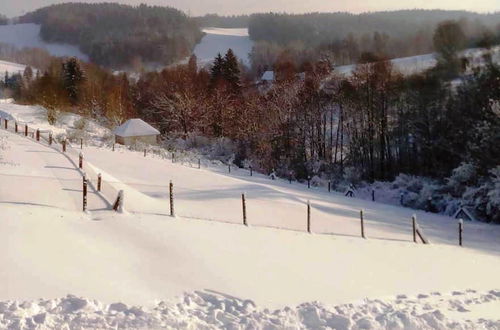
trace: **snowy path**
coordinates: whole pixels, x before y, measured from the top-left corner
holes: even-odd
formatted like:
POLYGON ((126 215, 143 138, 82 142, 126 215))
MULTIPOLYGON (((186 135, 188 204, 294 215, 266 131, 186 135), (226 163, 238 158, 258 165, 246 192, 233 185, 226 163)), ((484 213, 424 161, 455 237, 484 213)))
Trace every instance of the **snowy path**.
MULTIPOLYGON (((0 175, 2 184, 0 188, 0 203, 7 204, 27 204, 58 208, 73 211, 82 211, 82 176, 75 163, 70 157, 47 146, 42 142, 38 143, 21 135, 6 131, 1 129, 0 136, 6 148, 2 153, 4 166, 0 175)), ((89 186, 88 191, 88 207, 90 211, 108 208, 108 204, 89 186)))

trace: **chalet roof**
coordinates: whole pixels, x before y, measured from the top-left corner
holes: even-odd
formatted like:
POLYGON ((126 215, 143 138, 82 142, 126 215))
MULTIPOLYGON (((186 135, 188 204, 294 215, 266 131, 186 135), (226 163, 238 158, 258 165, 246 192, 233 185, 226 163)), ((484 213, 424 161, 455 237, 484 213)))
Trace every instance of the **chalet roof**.
POLYGON ((142 120, 140 119, 131 119, 126 122, 120 126, 115 129, 114 134, 118 136, 124 137, 139 136, 145 136, 158 135, 161 133, 156 129, 142 120))
POLYGON ((261 78, 262 81, 273 81, 275 80, 275 76, 274 71, 268 71, 264 72, 261 78))

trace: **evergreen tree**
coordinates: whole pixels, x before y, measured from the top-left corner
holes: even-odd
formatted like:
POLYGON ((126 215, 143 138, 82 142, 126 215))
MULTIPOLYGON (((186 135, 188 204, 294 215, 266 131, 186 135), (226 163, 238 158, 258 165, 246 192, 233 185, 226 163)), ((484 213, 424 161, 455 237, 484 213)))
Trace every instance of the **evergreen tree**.
POLYGON ((220 52, 215 59, 211 69, 210 72, 211 77, 210 78, 210 82, 212 87, 214 87, 223 77, 223 68, 225 63, 224 59, 221 55, 220 52))
POLYGON ((229 84, 230 88, 234 91, 239 91, 241 87, 240 84, 240 71, 237 58, 232 50, 233 49, 229 49, 226 54, 224 58, 222 70, 222 75, 225 81, 229 84))
POLYGON ((441 67, 452 74, 457 74, 460 68, 460 64, 457 53, 465 47, 466 37, 459 23, 454 21, 447 21, 440 24, 437 28, 433 37, 434 47, 438 55, 438 60, 441 67))
POLYGON ((76 105, 80 98, 80 89, 81 85, 85 80, 85 75, 83 70, 80 65, 79 61, 73 57, 63 63, 63 79, 64 87, 68 94, 69 99, 72 105, 76 105))

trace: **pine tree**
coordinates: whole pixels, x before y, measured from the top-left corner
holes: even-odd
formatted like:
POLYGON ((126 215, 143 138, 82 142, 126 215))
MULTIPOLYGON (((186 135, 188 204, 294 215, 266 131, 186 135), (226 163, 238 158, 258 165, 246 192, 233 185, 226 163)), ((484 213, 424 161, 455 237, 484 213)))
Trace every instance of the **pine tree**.
POLYGON ((210 71, 210 75, 211 75, 210 79, 210 83, 211 87, 213 87, 223 78, 223 74, 224 60, 220 53, 219 53, 215 59, 212 67, 210 71))
POLYGON ((227 81, 230 87, 234 91, 238 91, 241 89, 240 82, 240 71, 237 58, 232 50, 233 49, 229 49, 225 56, 222 71, 222 75, 225 81, 227 81))
POLYGON ((76 105, 80 98, 80 89, 81 85, 85 80, 85 75, 83 70, 80 65, 79 61, 73 57, 63 63, 63 78, 64 86, 68 94, 69 99, 72 105, 76 105))

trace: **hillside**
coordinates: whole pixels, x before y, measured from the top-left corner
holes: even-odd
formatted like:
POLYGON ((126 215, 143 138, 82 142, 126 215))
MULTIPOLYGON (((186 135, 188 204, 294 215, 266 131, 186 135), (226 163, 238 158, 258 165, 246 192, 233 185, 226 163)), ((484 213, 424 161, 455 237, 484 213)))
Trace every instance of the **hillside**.
POLYGON ((88 57, 84 54, 76 47, 68 44, 48 42, 43 41, 40 37, 40 25, 30 23, 24 24, 0 25, 0 43, 8 44, 20 49, 23 48, 40 48, 45 50, 54 56, 69 57, 73 56, 81 59, 87 61, 88 57))
POLYGON ((110 3, 95 4, 73 3, 67 3, 42 8, 21 17, 19 22, 41 24, 40 37, 47 42, 67 43, 77 46, 92 62, 109 67, 116 68, 135 66, 145 63, 151 63, 170 64, 189 55, 202 36, 201 32, 195 22, 180 11, 173 8, 142 5, 135 7, 110 3))
POLYGON ((0 62, 0 81, 4 81, 5 76, 5 72, 9 74, 9 76, 16 74, 22 74, 27 66, 11 62, 1 61, 0 62))
MULTIPOLYGON (((324 326, 341 329, 376 328, 448 328, 454 325, 465 329, 481 327, 493 329, 499 325, 495 311, 499 305, 498 278, 500 245, 498 241, 500 227, 479 223, 465 223, 465 247, 457 247, 457 220, 417 211, 420 228, 430 238, 431 246, 412 243, 410 218, 412 210, 347 197, 318 188, 308 189, 305 185, 278 180, 239 169, 228 172, 226 167, 204 161, 200 170, 193 161, 179 157, 173 164, 168 153, 162 157, 117 147, 115 151, 102 144, 104 129, 94 125, 88 126, 84 150, 84 168, 90 180, 87 214, 81 212, 82 172, 76 167, 80 145, 71 145, 64 155, 59 144, 49 147, 44 139, 40 143, 13 132, 12 120, 42 128, 45 138, 50 127, 44 118, 44 108, 1 103, 1 116, 11 118, 9 130, 0 129, 1 178, 0 199, 2 214, 0 238, 9 247, 0 254, 2 265, 0 295, 1 326, 40 324, 50 327, 114 328, 118 327, 153 328, 165 327, 254 328, 293 326, 312 329, 324 326), (115 213, 108 209, 119 189, 125 191, 124 213, 115 213), (247 195, 249 228, 241 225, 241 195, 244 191, 247 195), (169 217, 168 184, 171 179, 174 184, 176 217, 169 217), (312 235, 305 232, 307 199, 312 203, 312 235), (367 240, 360 238, 359 211, 364 208, 367 240), (102 173, 104 184, 101 194, 95 191, 95 173, 102 173), (87 297, 83 299, 72 296, 56 300, 68 294, 87 297)), ((74 121, 60 121, 54 131, 58 134, 74 130, 74 121)))
POLYGON ((249 66, 250 64, 249 55, 252 50, 253 44, 248 35, 248 30, 244 28, 206 28, 202 30, 205 34, 200 43, 195 47, 194 52, 198 59, 201 65, 211 63, 217 55, 219 53, 224 55, 231 48, 235 54, 245 65, 249 66))

